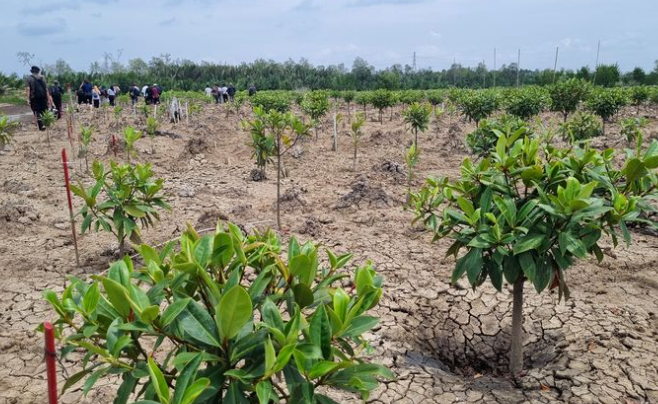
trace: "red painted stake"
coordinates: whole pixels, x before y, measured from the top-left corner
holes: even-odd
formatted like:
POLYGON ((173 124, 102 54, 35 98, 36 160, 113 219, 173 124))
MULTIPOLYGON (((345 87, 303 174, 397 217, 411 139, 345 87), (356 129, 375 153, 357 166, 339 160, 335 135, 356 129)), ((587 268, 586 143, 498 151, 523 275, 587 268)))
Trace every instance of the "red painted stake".
POLYGON ((73 238, 75 252, 76 258, 76 263, 78 267, 80 266, 78 248, 77 243, 77 239, 75 227, 75 222, 73 213, 71 192, 70 188, 70 184, 68 168, 68 164, 66 152, 65 147, 62 150, 62 158, 64 171, 65 181, 67 193, 68 205, 70 216, 70 220, 73 238))
POLYGON ((49 404, 58 404, 57 389, 56 366, 56 354, 54 338, 54 330, 53 325, 49 322, 45 322, 44 325, 45 347, 45 354, 47 375, 49 404))

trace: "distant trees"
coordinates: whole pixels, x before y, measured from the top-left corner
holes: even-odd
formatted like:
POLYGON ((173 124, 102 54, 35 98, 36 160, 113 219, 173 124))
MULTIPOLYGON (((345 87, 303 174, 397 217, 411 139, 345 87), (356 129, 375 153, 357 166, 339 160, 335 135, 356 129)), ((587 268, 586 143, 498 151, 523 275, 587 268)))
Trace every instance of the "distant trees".
MULTIPOLYGON (((246 89, 251 82, 260 90, 296 90, 300 89, 355 90, 365 90, 386 89, 390 91, 418 89, 423 90, 448 87, 473 88, 492 87, 494 74, 497 88, 516 86, 517 67, 516 63, 501 66, 494 71, 487 68, 484 64, 469 67, 456 63, 444 70, 414 69, 408 65, 397 64, 381 70, 376 69, 362 58, 356 58, 350 68, 342 64, 316 67, 306 60, 279 62, 261 59, 237 65, 206 63, 196 63, 189 60, 173 58, 170 54, 162 54, 148 61, 138 58, 122 63, 120 50, 113 53, 105 52, 102 60, 93 62, 85 72, 73 72, 64 61, 57 61, 46 74, 65 83, 80 83, 84 77, 96 82, 115 83, 127 89, 132 83, 157 83, 165 89, 190 90, 199 91, 211 84, 232 82, 238 88, 246 89)), ((599 65, 595 73, 586 66, 576 71, 562 70, 553 73, 552 69, 533 70, 523 69, 519 70, 520 83, 524 85, 548 85, 561 80, 577 78, 609 87, 618 83, 641 85, 658 84, 658 67, 647 73, 640 68, 621 75, 618 65, 599 65)), ((22 64, 35 59, 34 55, 23 52, 17 56, 22 64)))

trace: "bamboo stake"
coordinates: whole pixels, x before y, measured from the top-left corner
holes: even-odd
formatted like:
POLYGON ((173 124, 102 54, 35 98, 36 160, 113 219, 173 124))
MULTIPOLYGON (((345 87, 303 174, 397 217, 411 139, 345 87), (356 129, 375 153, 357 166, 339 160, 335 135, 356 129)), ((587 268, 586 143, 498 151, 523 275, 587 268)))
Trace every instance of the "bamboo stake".
POLYGON ((77 266, 80 267, 79 255, 77 243, 77 238, 75 228, 75 221, 73 213, 71 192, 70 188, 70 184, 67 157, 65 147, 62 150, 62 159, 64 171, 66 189, 67 193, 68 206, 70 215, 70 221, 73 238, 77 266))

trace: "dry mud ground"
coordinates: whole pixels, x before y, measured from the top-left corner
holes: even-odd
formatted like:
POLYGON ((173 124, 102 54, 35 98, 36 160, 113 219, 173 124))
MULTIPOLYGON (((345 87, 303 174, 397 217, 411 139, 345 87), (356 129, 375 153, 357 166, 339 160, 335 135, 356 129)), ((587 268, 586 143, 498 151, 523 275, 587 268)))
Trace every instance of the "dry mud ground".
MULTIPOLYGON (((392 368, 399 378, 382 384, 369 401, 377 403, 658 403, 658 284, 656 266, 658 239, 647 232, 635 232, 633 246, 608 250, 606 259, 600 266, 593 260, 583 261, 568 271, 573 298, 560 304, 554 292, 538 295, 528 287, 525 301, 526 374, 517 386, 505 378, 504 372, 511 320, 511 296, 486 286, 474 293, 467 288, 450 288, 447 282, 455 260, 444 258, 446 243, 429 244, 429 236, 410 226, 412 213, 402 209, 406 191, 403 151, 411 139, 397 110, 393 121, 375 122, 372 110, 365 128, 356 172, 352 170, 350 138, 341 134, 338 153, 331 151, 330 127, 325 124, 319 140, 303 143, 299 158, 285 158, 290 175, 282 185, 288 196, 283 204, 284 238, 296 233, 302 240, 313 239, 341 253, 354 252, 357 262, 371 258, 385 279, 385 295, 377 311, 382 321, 371 337, 377 352, 373 359, 392 368)), ((33 331, 38 324, 55 316, 40 297, 44 288, 62 289, 68 274, 84 276, 104 271, 116 246, 109 234, 90 234, 79 237, 82 268, 76 268, 68 220, 60 156, 61 147, 68 147, 64 120, 51 132, 51 146, 30 126, 17 133, 14 146, 0 156, 0 277, 0 403, 22 404, 46 402, 42 336, 33 331)), ((153 162, 156 173, 164 178, 172 209, 155 228, 143 232, 144 241, 155 244, 176 236, 187 221, 202 227, 212 227, 218 217, 225 217, 248 228, 274 226, 275 181, 253 182, 248 177, 254 165, 237 117, 208 106, 190 125, 164 123, 162 128, 181 137, 157 136, 154 156, 148 139, 138 141, 139 160, 153 162)), ((445 118, 420 137, 422 150, 416 186, 428 175, 454 175, 466 154, 461 143, 473 126, 456 118, 445 118)), ((82 123, 93 120, 99 128, 92 147, 93 157, 107 160, 108 121, 87 111, 76 115, 75 134, 82 123)), ((110 403, 114 382, 102 382, 84 399, 78 388, 61 397, 64 403, 110 403)), ((616 125, 610 125, 607 137, 597 139, 594 144, 622 146, 616 125)), ((653 119, 646 133, 656 137, 656 111, 642 111, 653 119)), ((88 182, 77 161, 72 176, 88 182)), ((125 115, 123 122, 143 126, 143 121, 125 115)), ((336 396, 339 402, 358 402, 354 397, 336 396)))

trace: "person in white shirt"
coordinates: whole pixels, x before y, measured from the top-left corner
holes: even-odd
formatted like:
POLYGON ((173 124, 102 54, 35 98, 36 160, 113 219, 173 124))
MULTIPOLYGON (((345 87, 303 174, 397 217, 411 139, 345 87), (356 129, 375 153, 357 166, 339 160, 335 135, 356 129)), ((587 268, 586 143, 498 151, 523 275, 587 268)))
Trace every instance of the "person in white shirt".
POLYGON ((142 96, 145 97, 146 97, 146 92, 149 87, 148 85, 144 85, 141 90, 142 96))
POLYGON ((223 102, 228 102, 228 87, 225 85, 222 86, 221 91, 223 102))
POLYGON ((212 88, 209 86, 207 86, 204 91, 204 92, 206 96, 211 96, 212 92, 212 88))
POLYGON ((110 106, 115 106, 116 92, 114 86, 110 86, 107 90, 107 93, 110 106))

